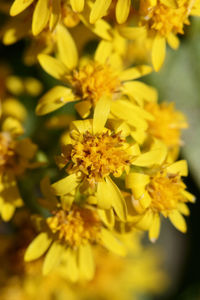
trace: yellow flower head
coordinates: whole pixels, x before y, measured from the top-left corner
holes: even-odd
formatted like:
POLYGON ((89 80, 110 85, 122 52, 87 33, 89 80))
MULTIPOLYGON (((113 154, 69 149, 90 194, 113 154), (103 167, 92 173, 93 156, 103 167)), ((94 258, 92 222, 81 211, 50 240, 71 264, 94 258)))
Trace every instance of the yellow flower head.
POLYGON ((23 129, 21 125, 17 120, 10 117, 5 120, 2 125, 2 131, 0 134, 0 212, 2 217, 4 221, 10 220, 14 213, 16 208, 22 206, 23 204, 21 197, 20 197, 17 185, 16 178, 24 173, 26 169, 31 167, 32 165, 30 161, 34 156, 36 152, 37 148, 31 141, 27 138, 20 140, 16 139, 23 133, 23 129))
POLYGON ((199 2, 195 0, 154 0, 156 1, 148 0, 141 0, 139 5, 139 9, 135 11, 138 16, 137 27, 125 27, 120 30, 122 35, 127 38, 135 40, 143 38, 144 40, 149 39, 152 41, 152 45, 151 54, 152 63, 156 71, 159 71, 164 61, 166 53, 166 41, 173 49, 177 49, 179 45, 179 40, 177 37, 178 34, 184 34, 184 25, 190 25, 188 17, 192 15, 199 16, 199 2))
MULTIPOLYGON (((151 72, 152 68, 146 65, 130 68, 123 70, 122 61, 119 55, 114 52, 112 43, 105 41, 100 42, 96 50, 93 61, 83 56, 78 64, 78 52, 74 41, 69 33, 65 28, 59 25, 57 34, 59 35, 59 40, 58 45, 61 61, 52 57, 43 54, 39 55, 39 61, 42 66, 49 74, 58 79, 70 87, 70 88, 63 86, 56 86, 44 95, 40 100, 35 112, 39 115, 44 115, 57 109, 70 102, 81 101, 75 106, 79 114, 84 118, 88 116, 92 108, 94 108, 102 96, 106 96, 111 100, 116 100, 121 99, 122 95, 126 96, 129 98, 140 102, 151 97, 155 99, 157 95, 146 85, 134 80, 151 72)), ((126 118, 123 113, 121 115, 122 120, 126 118)))
POLYGON ((146 26, 148 30, 152 30, 158 32, 161 36, 168 37, 170 33, 175 34, 182 34, 184 33, 183 29, 184 25, 189 23, 188 18, 189 13, 190 15, 190 10, 194 2, 193 0, 177 1, 163 1, 157 0, 155 5, 150 4, 153 1, 140 0, 140 10, 139 10, 141 21, 141 26, 146 26))
POLYGON ((90 101, 92 105, 95 105, 98 100, 105 94, 113 98, 114 98, 115 93, 119 92, 120 85, 121 83, 118 76, 114 71, 109 64, 101 64, 95 61, 91 61, 77 70, 74 70, 71 75, 67 76, 68 81, 70 82, 72 87, 76 92, 78 97, 82 98, 81 99, 90 101))
POLYGON ((80 246, 85 244, 88 242, 92 243, 98 242, 101 226, 100 218, 96 212, 82 207, 74 206, 70 211, 60 210, 53 212, 53 216, 46 219, 48 225, 53 234, 58 234, 58 239, 62 241, 71 247, 75 249, 80 246))
POLYGON ((45 199, 51 210, 51 216, 46 219, 40 219, 39 221, 41 233, 32 241, 25 253, 25 261, 29 261, 37 259, 47 252, 43 265, 43 273, 46 274, 48 273, 59 264, 64 265, 65 273, 66 277, 73 281, 76 281, 82 278, 90 280, 94 277, 95 266, 93 258, 92 249, 95 245, 101 245, 111 251, 112 251, 118 255, 125 255, 126 252, 125 247, 116 236, 113 230, 108 228, 103 220, 102 215, 95 207, 79 205, 80 203, 73 204, 70 208, 66 208, 66 199, 59 202, 53 193, 48 180, 45 178, 41 184, 42 189, 45 195, 45 199))
POLYGON ((154 103, 149 103, 145 105, 145 109, 149 112, 154 116, 154 120, 150 120, 149 122, 149 126, 148 131, 152 136, 157 138, 161 140, 166 144, 169 149, 176 146, 180 146, 181 144, 180 135, 181 137, 181 129, 184 129, 188 127, 185 117, 181 112, 175 110, 174 105, 174 103, 168 103, 164 102, 160 104, 154 103))
POLYGON ((115 134, 107 132, 94 134, 87 132, 78 136, 75 136, 75 140, 68 157, 66 157, 66 162, 71 161, 68 171, 70 173, 81 171, 87 178, 90 181, 98 182, 103 180, 107 176, 112 174, 115 176, 120 176, 125 169, 129 166, 132 160, 132 156, 128 152, 129 147, 126 142, 125 138, 121 137, 120 133, 115 134))
POLYGON ((136 226, 145 230, 149 230, 149 236, 152 241, 155 241, 158 237, 160 229, 160 217, 161 213, 165 217, 169 217, 170 220, 175 227, 182 232, 186 232, 186 224, 182 215, 189 215, 189 210, 186 204, 188 202, 194 202, 194 196, 186 191, 186 187, 181 178, 181 176, 187 176, 187 162, 183 160, 168 165, 164 165, 157 170, 152 170, 148 173, 131 173, 127 176, 126 183, 127 187, 131 188, 133 195, 132 202, 133 208, 142 216, 137 219, 136 226))

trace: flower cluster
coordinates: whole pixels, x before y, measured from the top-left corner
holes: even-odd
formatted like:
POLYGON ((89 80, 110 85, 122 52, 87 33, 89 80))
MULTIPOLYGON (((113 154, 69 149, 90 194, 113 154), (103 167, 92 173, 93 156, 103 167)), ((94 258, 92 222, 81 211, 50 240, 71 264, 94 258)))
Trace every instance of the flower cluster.
MULTIPOLYGON (((43 87, 38 80, 31 77, 20 78, 13 75, 7 66, 0 67, 0 111, 1 115, 0 150, 0 214, 3 221, 11 221, 22 239, 25 229, 30 232, 16 250, 14 241, 5 246, 16 253, 19 249, 24 259, 16 259, 23 271, 14 287, 11 279, 13 275, 3 274, 8 284, 0 291, 3 299, 7 300, 9 291, 15 288, 22 299, 31 299, 30 289, 34 298, 43 297, 42 290, 47 289, 46 299, 65 299, 82 299, 83 289, 87 299, 129 299, 131 288, 136 294, 147 292, 159 292, 166 284, 167 280, 163 272, 159 271, 157 258, 152 249, 145 249, 140 240, 146 230, 152 243, 159 238, 162 219, 167 218, 179 231, 186 233, 187 227, 184 216, 189 216, 189 203, 196 200, 188 191, 182 177, 188 176, 187 160, 179 160, 179 152, 182 145, 181 131, 189 126, 185 116, 171 103, 158 101, 158 91, 143 81, 143 77, 155 71, 159 71, 165 59, 167 42, 174 50, 179 46, 178 34, 184 34, 185 25, 190 25, 190 16, 200 16, 200 0, 142 0, 138 1, 122 0, 51 0, 15 0, 2 2, 0 7, 5 19, 0 29, 0 36, 4 45, 11 45, 22 39, 27 41, 23 59, 25 65, 37 65, 36 73, 47 79, 45 91, 39 98, 43 87), (39 97, 37 104, 26 111, 26 98, 39 97), (27 128, 35 143, 25 136, 23 127, 27 128), (121 294, 122 284, 125 292, 121 294)), ((15 266, 5 266, 10 269, 15 266)))

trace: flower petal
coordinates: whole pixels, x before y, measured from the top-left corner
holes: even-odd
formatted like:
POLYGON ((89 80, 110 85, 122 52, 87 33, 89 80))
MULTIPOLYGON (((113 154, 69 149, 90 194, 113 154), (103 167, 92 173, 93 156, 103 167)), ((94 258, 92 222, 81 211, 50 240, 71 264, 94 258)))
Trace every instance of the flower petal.
POLYGON ((44 95, 40 100, 36 108, 36 114, 39 115, 44 115, 56 110, 60 108, 66 104, 67 103, 75 101, 75 97, 71 89, 67 88, 63 86, 56 86, 53 88, 44 95))
POLYGON ((59 24, 56 28, 57 39, 58 47, 59 54, 62 61, 65 65, 66 67, 70 69, 70 70, 75 68, 77 66, 78 60, 78 53, 76 45, 72 37, 67 28, 62 25, 59 24))
POLYGON ((81 245, 79 248, 79 268, 81 276, 85 279, 90 280, 94 277, 95 268, 93 255, 91 247, 88 243, 84 245, 81 245))
POLYGON ((81 12, 84 8, 85 0, 70 0, 70 3, 72 7, 73 11, 77 12, 81 12))
POLYGON ((131 1, 132 0, 118 0, 116 6, 116 18, 118 23, 120 24, 124 23, 127 19, 130 11, 131 1))
POLYGON ((34 0, 25 0, 27 1, 21 0, 15 0, 12 5, 10 9, 10 14, 11 16, 15 16, 23 11, 29 6, 31 5, 34 0))
POLYGON ((173 174, 177 174, 177 173, 181 175, 182 176, 187 176, 188 174, 188 168, 186 160, 181 160, 179 161, 178 161, 172 164, 168 167, 166 168, 169 173, 173 174))
POLYGON ((49 3, 49 1, 47 0, 38 0, 34 10, 33 17, 32 25, 32 29, 33 35, 38 35, 46 26, 48 22, 50 14, 49 3))
POLYGON ((94 24, 95 22, 107 14, 108 8, 110 7, 112 0, 96 0, 92 7, 90 15, 90 23, 94 24))
POLYGON ((51 185, 56 195, 61 196, 70 193, 75 190, 79 183, 78 183, 76 174, 72 174, 62 179, 51 185))
POLYGON ((39 62, 42 67, 48 74, 57 79, 61 79, 62 81, 63 77, 70 71, 65 67, 65 65, 58 60, 48 55, 44 54, 39 54, 38 57, 39 62))
POLYGON ((52 245, 48 251, 47 255, 45 257, 43 265, 43 269, 42 271, 44 275, 46 275, 54 268, 58 265, 61 260, 61 256, 64 250, 65 250, 64 248, 59 242, 55 241, 52 245))
POLYGON ((158 35, 154 38, 153 42, 152 51, 152 63, 155 70, 155 71, 159 71, 163 64, 165 58, 166 52, 166 43, 165 38, 159 35, 158 35))
POLYGON ((43 232, 44 233, 40 233, 31 243, 28 247, 25 253, 25 257, 24 258, 26 262, 31 261, 36 259, 42 256, 47 250, 52 242, 52 240, 48 235, 47 233, 43 232))
POLYGON ((126 81, 136 79, 148 74, 152 72, 152 67, 147 65, 139 65, 139 66, 127 69, 121 72, 121 73, 119 77, 121 81, 126 81))
POLYGON ((106 96, 102 96, 97 103, 94 111, 93 124, 93 133, 95 134, 103 131, 104 125, 105 125, 108 118, 110 112, 111 100, 110 98, 106 96))
POLYGON ((187 230, 187 226, 184 218, 179 211, 175 210, 173 211, 169 214, 169 218, 171 222, 176 228, 177 229, 182 232, 185 233, 187 230))
POLYGON ((155 242, 158 238, 160 231, 160 217, 158 213, 154 214, 152 223, 150 227, 149 234, 149 238, 151 242, 155 242))
POLYGON ((104 228, 102 228, 101 231, 101 241, 104 247, 108 249, 108 250, 117 254, 117 255, 124 256, 126 255, 126 249, 125 247, 120 240, 117 239, 111 232, 104 228))

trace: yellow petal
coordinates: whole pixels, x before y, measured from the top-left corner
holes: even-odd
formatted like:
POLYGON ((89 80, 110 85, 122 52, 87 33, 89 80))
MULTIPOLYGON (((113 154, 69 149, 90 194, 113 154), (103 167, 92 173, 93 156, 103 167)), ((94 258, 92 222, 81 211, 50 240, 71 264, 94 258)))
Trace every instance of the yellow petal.
POLYGON ((4 202, 3 206, 2 204, 1 212, 1 216, 3 220, 3 221, 7 222, 13 217, 15 210, 15 206, 11 203, 7 202, 4 202))
POLYGON ((165 58, 166 52, 166 43, 165 38, 159 35, 158 35, 154 38, 153 42, 152 51, 152 63, 155 70, 155 71, 159 71, 163 64, 165 58))
POLYGON ((146 166, 147 167, 154 165, 161 165, 164 161, 166 159, 167 153, 167 148, 162 142, 158 141, 154 144, 156 145, 152 147, 152 150, 142 154, 137 158, 133 161, 133 165, 144 167, 146 166))
POLYGON ((112 43, 108 41, 102 40, 98 45, 98 46, 95 52, 95 60, 98 61, 98 62, 103 64, 107 62, 107 61, 111 55, 113 47, 112 43))
POLYGON ((155 242, 158 238, 160 231, 160 218, 159 214, 155 213, 157 214, 154 214, 152 223, 150 227, 149 234, 149 238, 151 242, 155 242))
POLYGON ((42 271, 44 275, 46 275, 54 268, 59 264, 61 260, 61 256, 64 250, 65 250, 63 246, 59 243, 58 242, 54 242, 48 251, 47 256, 46 254, 45 259, 43 265, 43 269, 42 271))
POLYGON ((81 276, 85 279, 90 280, 94 277, 95 268, 93 255, 91 247, 89 244, 84 244, 86 245, 81 245, 79 248, 79 267, 81 276))
POLYGON ((97 192, 96 194, 98 207, 104 209, 110 209, 112 205, 112 200, 111 202, 112 196, 112 192, 109 188, 107 184, 107 182, 103 181, 101 182, 99 182, 97 186, 97 192))
POLYGON ((61 196, 70 193, 75 190, 75 189, 78 185, 78 183, 77 178, 75 174, 72 174, 62 179, 51 185, 56 195, 61 196))
POLYGON ((160 0, 161 3, 171 8, 172 8, 176 9, 178 6, 177 1, 175 0, 160 0))
POLYGON ((108 97, 106 96, 102 96, 97 103, 94 111, 93 124, 93 133, 95 134, 103 131, 104 125, 105 125, 109 115, 110 111, 111 99, 108 97))
POLYGON ((100 218, 104 224, 110 228, 113 228, 115 221, 115 216, 113 210, 113 209, 106 210, 100 209, 98 209, 98 213, 100 217, 100 218))
POLYGON ((184 203, 180 203, 182 202, 178 203, 177 207, 179 212, 184 215, 187 216, 191 215, 190 214, 190 211, 188 206, 184 203))
POLYGON ((74 128, 80 132, 80 133, 84 133, 88 131, 91 132, 92 130, 92 120, 90 119, 86 119, 88 120, 85 120, 81 121, 83 120, 73 121, 72 124, 72 129, 74 128))
POLYGON ((53 88, 44 95, 40 100, 36 108, 36 114, 39 115, 44 115, 60 108, 66 104, 75 100, 75 97, 71 89, 67 88, 63 86, 56 86, 53 88))
POLYGON ((119 27, 119 31, 121 35, 127 39, 131 40, 135 40, 139 38, 145 37, 146 33, 146 31, 145 27, 119 27))
POLYGON ((23 134, 24 132, 24 130, 21 124, 17 119, 11 117, 7 117, 9 118, 6 118, 2 125, 2 131, 8 132, 13 136, 18 136, 23 134))
POLYGON ((127 69, 121 72, 121 73, 119 77, 121 81, 126 81, 136 79, 148 74, 152 72, 152 67, 151 67, 147 65, 139 65, 139 66, 127 69))
POLYGON ((53 2, 52 0, 51 8, 51 12, 49 24, 49 28, 52 32, 53 31, 59 20, 60 15, 61 13, 61 9, 60 0, 54 0, 53 2))
POLYGON ((21 0, 15 0, 12 5, 10 9, 10 15, 13 16, 14 16, 20 13, 26 9, 27 7, 31 5, 34 0, 25 0, 27 1, 21 0))
POLYGON ((176 228, 177 229, 182 232, 185 233, 187 230, 187 226, 184 218, 181 214, 181 213, 176 210, 175 210, 169 214, 169 218, 171 222, 176 228))
POLYGON ((120 240, 117 239, 111 232, 104 228, 102 228, 101 231, 101 241, 104 247, 108 249, 108 250, 117 254, 117 255, 124 256, 126 255, 126 249, 125 247, 120 240))
POLYGON ((175 34, 171 33, 167 36, 167 41, 171 48, 175 50, 178 49, 180 43, 178 38, 175 34))
POLYGON ((48 22, 50 14, 49 1, 47 0, 38 0, 35 7, 33 15, 32 28, 33 35, 38 35, 46 26, 48 22))
POLYGON ((90 15, 90 23, 94 24, 97 20, 101 18, 107 14, 108 8, 109 8, 112 1, 113 0, 96 0, 92 7, 90 15))
POLYGON ((179 161, 178 161, 174 163, 173 164, 166 168, 169 173, 173 174, 177 174, 177 173, 181 175, 182 176, 187 176, 188 174, 188 168, 186 160, 181 160, 179 161))
POLYGON ((127 216, 127 210, 126 203, 123 196, 122 195, 121 191, 119 189, 116 184, 112 181, 110 177, 107 177, 106 179, 107 187, 108 196, 109 194, 111 195, 111 199, 110 199, 112 206, 114 209, 119 218, 123 221, 125 221, 127 216))
POLYGON ((56 59, 48 55, 44 54, 39 54, 38 57, 39 62, 44 70, 49 74, 57 79, 61 79, 62 81, 63 77, 70 71, 65 67, 65 65, 56 59))
POLYGON ((90 101, 84 100, 86 101, 81 101, 75 105, 75 107, 77 111, 82 118, 87 118, 89 116, 91 107, 92 106, 90 101))
POLYGON ((118 0, 116 6, 116 18, 118 23, 120 24, 124 23, 127 19, 130 11, 131 1, 132 0, 118 0))
POLYGON ((195 196, 187 191, 182 191, 182 195, 185 197, 186 197, 187 200, 192 203, 195 203, 195 199, 196 200, 195 196))
POLYGON ((24 256, 25 261, 31 261, 36 259, 40 257, 46 252, 50 245, 52 241, 52 240, 48 235, 47 233, 43 232, 44 233, 40 233, 31 243, 28 247, 25 253, 25 258, 24 256))
POLYGON ((83 10, 84 6, 85 0, 70 0, 70 3, 72 7, 73 11, 77 12, 81 12, 83 10))
POLYGON ((134 99, 139 105, 143 105, 143 101, 145 100, 149 102, 156 102, 158 98, 158 94, 155 88, 151 87, 144 83, 139 81, 136 81, 132 82, 125 82, 123 85, 123 93, 124 93, 129 96, 130 99, 134 99))
POLYGON ((146 212, 145 213, 137 223, 136 226, 140 229, 145 230, 149 230, 151 226, 153 219, 153 214, 150 210, 146 212))
POLYGON ((148 184, 150 180, 149 176, 141 173, 130 172, 132 173, 129 173, 126 177, 126 187, 130 189, 133 189, 134 187, 139 185, 140 186, 144 186, 144 187, 148 184))
POLYGON ((72 250, 71 249, 68 253, 67 263, 66 270, 66 274, 69 279, 73 282, 74 282, 78 281, 79 277, 79 272, 77 262, 77 253, 72 250))
POLYGON ((139 200, 142 207, 144 208, 148 208, 150 205, 152 200, 148 192, 146 191, 144 191, 144 192, 140 198, 139 200))
POLYGON ((62 25, 59 24, 56 28, 57 40, 58 49, 60 57, 65 66, 70 69, 70 70, 75 68, 77 66, 78 60, 78 53, 75 42, 74 41, 72 37, 67 28, 62 25))

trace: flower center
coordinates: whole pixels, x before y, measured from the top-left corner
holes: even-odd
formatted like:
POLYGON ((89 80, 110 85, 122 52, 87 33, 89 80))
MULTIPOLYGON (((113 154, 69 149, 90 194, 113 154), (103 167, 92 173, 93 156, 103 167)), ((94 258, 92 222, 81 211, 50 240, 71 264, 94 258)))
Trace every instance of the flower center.
POLYGON ((151 206, 152 209, 158 212, 162 212, 165 211, 166 213, 171 210, 177 208, 177 204, 181 202, 184 202, 184 198, 182 194, 186 187, 184 183, 182 181, 180 175, 176 174, 169 174, 168 175, 166 171, 162 171, 157 174, 151 178, 151 181, 147 188, 148 192, 150 195, 152 199, 151 206))
POLYGON ((68 169, 69 173, 80 171, 85 175, 91 184, 101 181, 105 177, 112 173, 115 176, 120 176, 124 170, 130 163, 132 158, 125 150, 130 146, 126 143, 125 139, 120 136, 120 133, 114 134, 107 132, 99 134, 94 135, 88 132, 84 134, 79 136, 75 143, 72 147, 69 159, 71 162, 68 169))
POLYGON ((58 234, 58 238, 62 241, 66 243, 71 247, 77 247, 88 242, 94 243, 98 241, 99 237, 101 223, 97 213, 89 209, 83 208, 79 208, 75 206, 69 211, 66 211, 62 209, 54 213, 52 217, 47 218, 47 223, 49 227, 54 234, 58 234))
POLYGON ((91 62, 76 70, 74 70, 67 78, 75 90, 76 94, 80 97, 85 100, 89 100, 93 106, 103 95, 108 95, 114 98, 119 89, 120 85, 120 81, 118 77, 108 64, 102 65, 96 62, 91 62))
POLYGON ((182 1, 182 4, 179 4, 177 8, 172 8, 160 3, 160 1, 154 6, 149 6, 148 1, 145 0, 141 2, 140 12, 142 16, 142 18, 141 25, 145 25, 149 28, 147 29, 152 29, 159 32, 161 35, 166 37, 171 33, 178 34, 182 34, 184 33, 183 29, 184 25, 189 23, 188 16, 191 8, 190 5, 190 1, 182 1))
POLYGON ((174 108, 174 104, 172 103, 168 104, 164 102, 159 105, 155 103, 150 103, 145 106, 145 109, 152 114, 155 118, 153 121, 149 121, 149 133, 153 136, 157 138, 162 140, 168 147, 171 147, 180 145, 181 141, 180 140, 180 130, 186 128, 187 128, 187 124, 186 120, 184 116, 181 112, 175 110, 174 108))

